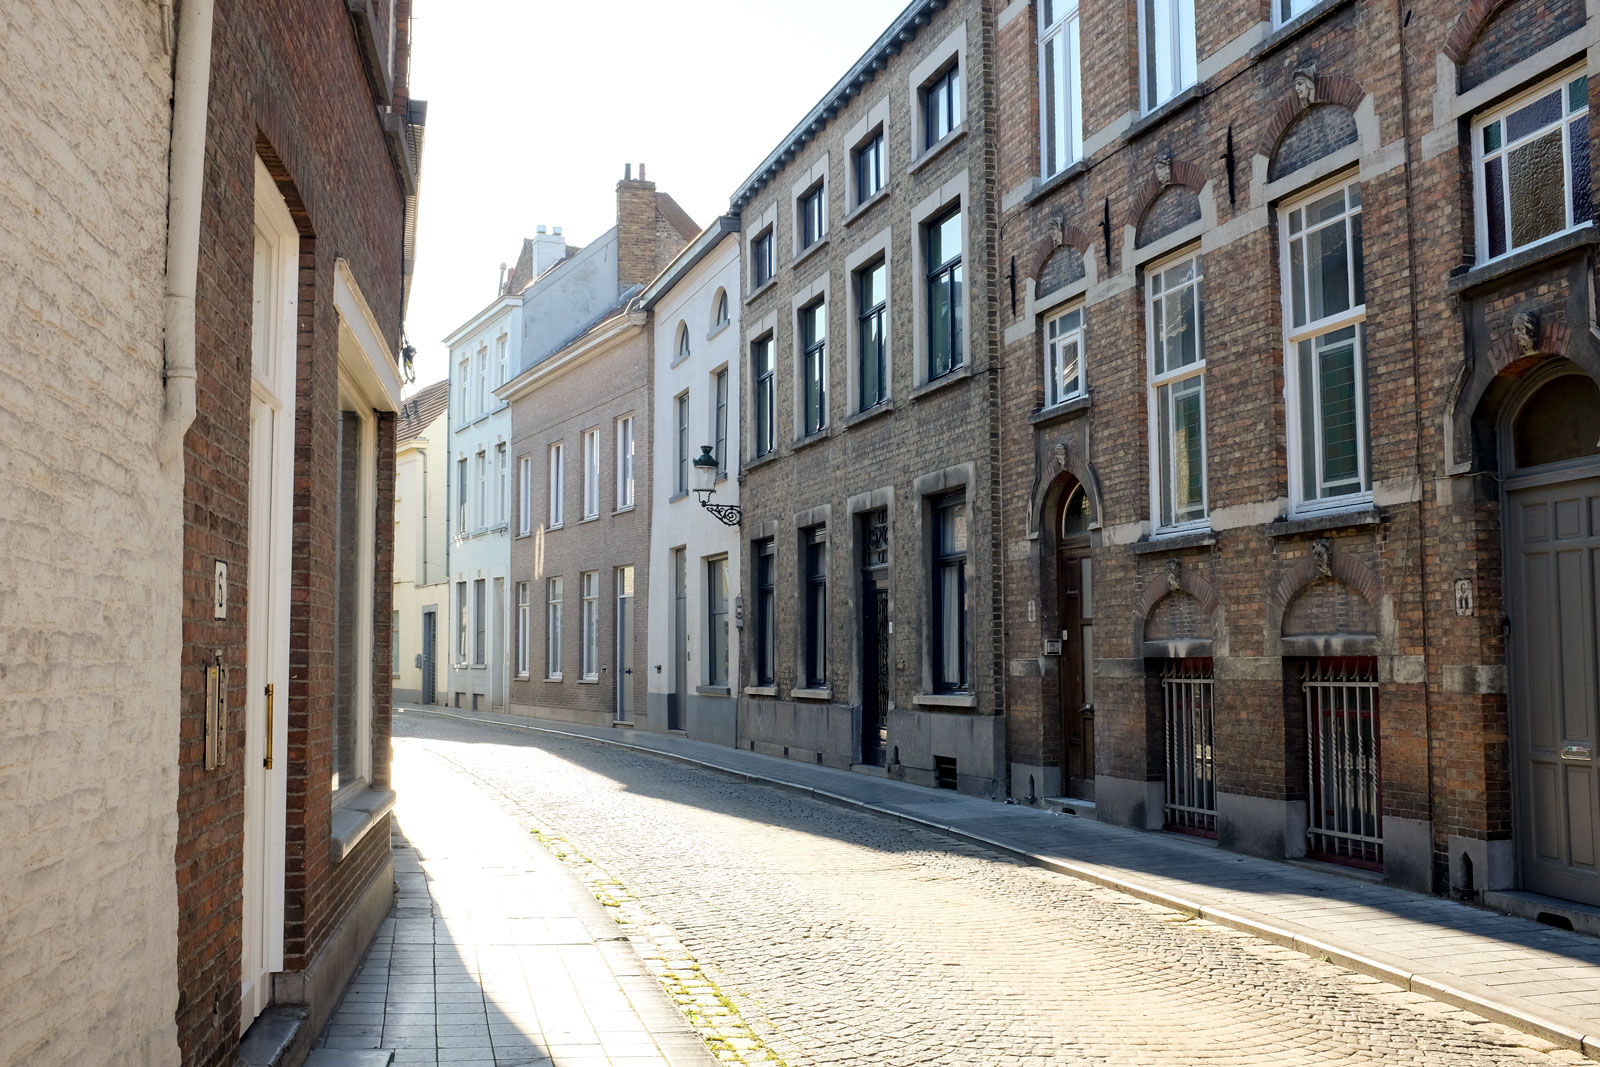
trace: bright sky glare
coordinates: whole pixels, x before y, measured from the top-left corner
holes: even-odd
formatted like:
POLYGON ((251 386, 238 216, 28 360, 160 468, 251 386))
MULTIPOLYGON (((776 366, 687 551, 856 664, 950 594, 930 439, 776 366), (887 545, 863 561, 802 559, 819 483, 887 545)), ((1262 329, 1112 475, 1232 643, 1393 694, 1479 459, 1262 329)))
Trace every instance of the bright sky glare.
POLYGON ((614 225, 615 187, 627 163, 648 165, 647 177, 676 199, 700 227, 725 210, 733 191, 893 20, 907 0, 494 0, 418 0, 414 7, 411 89, 429 105, 423 161, 416 270, 406 333, 417 349, 417 387, 445 377, 447 351, 441 340, 492 300, 501 262, 514 263, 523 238, 533 236, 536 225, 561 226, 569 243, 586 244, 614 225))

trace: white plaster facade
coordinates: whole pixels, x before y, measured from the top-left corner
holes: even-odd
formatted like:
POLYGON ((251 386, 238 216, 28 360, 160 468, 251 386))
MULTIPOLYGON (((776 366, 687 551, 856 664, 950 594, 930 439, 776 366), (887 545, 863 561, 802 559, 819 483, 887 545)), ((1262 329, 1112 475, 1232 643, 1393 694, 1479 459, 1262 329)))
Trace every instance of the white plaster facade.
POLYGON ((397 436, 393 599, 395 655, 392 684, 395 701, 407 703, 443 703, 447 693, 451 587, 447 551, 447 477, 450 454, 448 379, 417 391, 402 404, 401 428, 397 436), (432 638, 430 651, 424 636, 430 629, 432 638))
POLYGON ((163 406, 163 310, 172 76, 161 5, 110 0, 18 0, 6 4, 0 54, 0 342, 0 533, 0 758, 0 1064, 59 1067, 86 1062, 158 1067, 177 1063, 177 825, 183 463, 157 461, 163 406))
POLYGON ((740 241, 736 221, 726 216, 715 221, 644 292, 641 303, 651 311, 654 349, 653 424, 655 440, 648 618, 648 727, 655 730, 682 729, 691 736, 732 746, 736 742, 737 694, 729 688, 739 676, 743 601, 741 589, 741 527, 726 525, 701 506, 693 492, 679 492, 680 398, 688 399, 687 450, 690 460, 719 439, 719 396, 726 398, 720 417, 726 445, 713 503, 739 504, 741 361, 740 241), (726 579, 727 672, 713 678, 711 628, 721 622, 713 613, 709 580, 715 560, 726 579), (680 552, 683 570, 683 634, 679 647, 676 566, 680 552))

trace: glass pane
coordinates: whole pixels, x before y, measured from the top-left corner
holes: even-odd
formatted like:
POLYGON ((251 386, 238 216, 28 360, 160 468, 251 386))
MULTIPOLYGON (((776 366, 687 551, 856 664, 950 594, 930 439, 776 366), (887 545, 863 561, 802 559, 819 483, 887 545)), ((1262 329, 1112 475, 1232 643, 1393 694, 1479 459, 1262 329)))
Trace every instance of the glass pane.
POLYGON ((1297 327, 1302 326, 1307 322, 1304 271, 1304 239, 1296 238, 1290 243, 1290 273, 1292 313, 1292 324, 1297 327))
POLYGON ((1350 327, 1318 339, 1319 355, 1318 380, 1323 478, 1323 488, 1329 496, 1359 491, 1360 483, 1358 445, 1355 328, 1350 327))
POLYGON ((963 267, 958 265, 951 270, 950 299, 953 325, 950 343, 950 367, 960 366, 963 361, 963 347, 962 343, 964 312, 962 295, 963 275, 963 267))
MULTIPOLYGON (((1046 176, 1056 173, 1064 165, 1061 132, 1059 128, 1062 115, 1062 99, 1064 87, 1064 68, 1061 55, 1065 37, 1058 35, 1044 43, 1041 56, 1043 89, 1041 98, 1043 145, 1043 171, 1046 176)), ((1049 25, 1051 21, 1046 13, 1042 18, 1042 25, 1049 25)))
POLYGON ((1588 121, 1586 115, 1568 123, 1570 171, 1569 177, 1571 192, 1573 225, 1589 222, 1593 216, 1589 143, 1587 127, 1588 121))
POLYGON ((1560 89, 1551 91, 1510 114, 1505 120, 1507 141, 1513 143, 1559 120, 1565 114, 1560 89))
POLYGON ((1558 128, 1507 153, 1511 206, 1511 242, 1513 247, 1521 246, 1564 229, 1566 224, 1564 168, 1561 132, 1558 128))
POLYGON ((1180 522, 1203 517, 1204 511, 1203 497, 1204 479, 1201 379, 1195 378, 1175 386, 1173 402, 1175 484, 1174 489, 1176 497, 1175 518, 1180 522))
POLYGON ((1517 414, 1513 427, 1514 461, 1519 468, 1580 458, 1600 454, 1596 428, 1600 426, 1600 390, 1587 375, 1572 375, 1558 378, 1543 386, 1528 399, 1517 414))
POLYGON ((863 408, 871 406, 881 398, 881 386, 879 374, 879 347, 881 343, 880 329, 881 317, 873 316, 862 321, 860 334, 861 386, 861 403, 863 408))
POLYGON ((1501 147, 1501 125, 1498 120, 1489 124, 1482 130, 1483 149, 1485 153, 1496 151, 1501 147))
POLYGON ((1160 525, 1165 526, 1172 525, 1174 512, 1172 494, 1173 481, 1172 474, 1172 423, 1170 406, 1172 390, 1170 386, 1162 386, 1157 391, 1157 441, 1156 446, 1159 459, 1160 525))
POLYGON ((1308 245, 1308 272, 1307 285, 1310 304, 1308 311, 1311 322, 1347 310, 1350 306, 1348 250, 1345 229, 1342 224, 1332 224, 1308 233, 1305 239, 1308 245))
POLYGON ((1166 338, 1166 367, 1170 370, 1190 365, 1199 359, 1198 336, 1195 320, 1195 286, 1188 286, 1165 297, 1166 338))
POLYGON ((1304 340, 1297 345, 1298 444, 1300 455, 1300 468, 1302 491, 1306 499, 1316 499, 1321 496, 1317 467, 1316 373, 1314 340, 1304 340))
POLYGON ((1506 250, 1506 225, 1504 211, 1504 198, 1505 194, 1502 161, 1498 158, 1486 162, 1484 175, 1486 216, 1486 246, 1490 257, 1502 255, 1506 250))
POLYGON ((1568 86, 1568 109, 1569 113, 1577 112, 1586 108, 1588 103, 1587 76, 1583 75, 1573 80, 1568 86))
POLYGON ((1074 338, 1061 344, 1059 357, 1060 371, 1059 400, 1072 396, 1079 392, 1079 355, 1077 339, 1074 338))
POLYGON ((959 562, 942 566, 940 572, 940 676, 937 682, 946 687, 957 687, 962 683, 961 672, 963 653, 961 638, 962 604, 962 566, 959 562))
POLYGON ((1358 212, 1349 218, 1351 249, 1351 271, 1354 289, 1353 305, 1363 305, 1365 301, 1364 278, 1364 257, 1362 241, 1362 215, 1358 212))
POLYGON ((949 288, 942 279, 934 279, 929 286, 930 314, 929 358, 930 362, 930 377, 947 372, 951 365, 951 305, 949 288))
POLYGON ((1041 10, 1040 27, 1048 27, 1054 24, 1056 16, 1055 17, 1056 0, 1041 0, 1041 10))

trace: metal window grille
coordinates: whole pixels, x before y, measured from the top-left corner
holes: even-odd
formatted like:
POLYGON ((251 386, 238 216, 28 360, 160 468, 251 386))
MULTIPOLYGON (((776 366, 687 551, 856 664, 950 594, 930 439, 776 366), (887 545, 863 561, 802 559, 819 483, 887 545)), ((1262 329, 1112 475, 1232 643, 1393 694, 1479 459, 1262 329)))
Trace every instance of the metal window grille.
POLYGON ((1382 845, 1378 697, 1374 663, 1366 660, 1331 659, 1314 661, 1305 668, 1303 683, 1308 726, 1308 847, 1314 857, 1357 866, 1382 869, 1382 845))
POLYGON ((1168 829, 1211 838, 1216 835, 1216 800, 1212 660, 1173 660, 1162 669, 1161 678, 1165 709, 1166 757, 1166 789, 1165 824, 1168 829))

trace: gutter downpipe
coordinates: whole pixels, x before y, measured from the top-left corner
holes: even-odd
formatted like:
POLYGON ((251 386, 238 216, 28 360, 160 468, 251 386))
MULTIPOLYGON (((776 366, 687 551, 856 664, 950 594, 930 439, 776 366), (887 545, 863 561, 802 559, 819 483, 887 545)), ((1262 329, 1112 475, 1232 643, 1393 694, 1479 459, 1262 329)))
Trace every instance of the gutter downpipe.
POLYGON ((214 0, 182 0, 178 10, 169 177, 168 233, 164 309, 164 407, 158 442, 158 458, 164 468, 180 456, 184 438, 196 415, 196 293, 214 8, 214 0))

